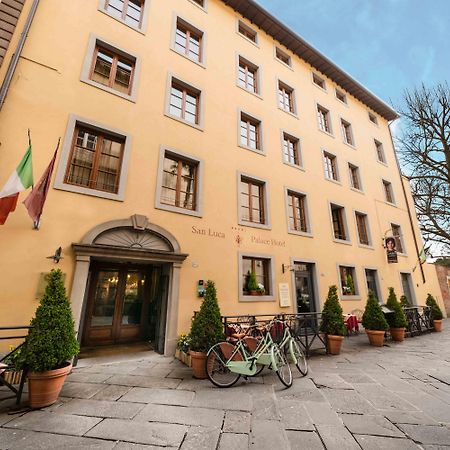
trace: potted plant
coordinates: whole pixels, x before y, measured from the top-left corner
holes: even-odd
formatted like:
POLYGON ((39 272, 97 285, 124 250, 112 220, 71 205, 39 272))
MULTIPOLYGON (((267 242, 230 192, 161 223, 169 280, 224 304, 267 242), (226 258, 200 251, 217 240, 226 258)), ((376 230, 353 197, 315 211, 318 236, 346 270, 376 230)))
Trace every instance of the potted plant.
POLYGON ((368 336, 371 345, 381 347, 383 346, 385 330, 387 330, 389 326, 385 318, 379 303, 373 292, 370 289, 364 313, 362 319, 362 323, 368 336))
POLYGON ((329 287, 328 295, 322 311, 322 322, 319 330, 325 333, 327 341, 327 350, 329 354, 334 355, 340 354, 341 345, 347 330, 343 317, 343 311, 338 298, 337 290, 337 286, 334 285, 329 287))
POLYGON ((355 293, 355 289, 353 279, 351 275, 349 273, 346 278, 346 284, 348 292, 346 292, 350 295, 354 295, 355 293))
POLYGON ((387 314, 386 318, 390 328, 390 333, 393 340, 400 342, 404 340, 405 334, 405 330, 408 325, 406 317, 404 313, 401 305, 398 301, 393 287, 389 287, 389 295, 387 300, 386 305, 394 313, 387 314))
POLYGON ((185 364, 189 365, 188 363, 189 341, 189 336, 186 334, 180 334, 180 335, 177 341, 176 357, 182 362, 185 364))
POLYGON ((258 285, 256 275, 256 273, 252 271, 251 273, 250 270, 247 274, 246 286, 247 292, 248 290, 249 295, 258 295, 258 285))
POLYGON ((407 308, 412 306, 408 299, 405 295, 402 295, 400 298, 400 304, 403 308, 407 308))
POLYGON ((215 285, 213 281, 208 280, 205 295, 200 310, 193 319, 189 336, 190 354, 194 378, 207 379, 206 368, 206 353, 213 345, 224 339, 223 325, 221 319, 220 309, 218 303, 215 285))
POLYGON ((264 295, 265 293, 265 288, 263 284, 262 283, 258 283, 257 286, 257 294, 260 295, 264 295))
POLYGON ((65 290, 62 271, 58 270, 51 270, 45 292, 36 311, 36 315, 31 322, 31 328, 22 348, 19 364, 19 368, 28 368, 29 398, 31 408, 41 408, 53 404, 57 399, 67 376, 72 367, 71 360, 79 351, 79 345, 75 336, 74 323, 70 303, 65 290))
POLYGON ((426 305, 431 308, 431 319, 433 320, 433 324, 435 329, 435 331, 440 332, 442 329, 442 322, 443 314, 434 297, 430 294, 428 294, 427 297, 426 301, 426 305))

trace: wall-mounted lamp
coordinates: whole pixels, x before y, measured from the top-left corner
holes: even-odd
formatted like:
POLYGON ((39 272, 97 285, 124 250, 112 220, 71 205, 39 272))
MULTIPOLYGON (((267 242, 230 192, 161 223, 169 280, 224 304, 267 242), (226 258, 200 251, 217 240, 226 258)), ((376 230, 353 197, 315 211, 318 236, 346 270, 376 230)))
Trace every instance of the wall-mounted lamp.
POLYGON ((294 272, 294 266, 290 265, 285 265, 283 262, 282 267, 282 271, 283 275, 286 271, 294 272))

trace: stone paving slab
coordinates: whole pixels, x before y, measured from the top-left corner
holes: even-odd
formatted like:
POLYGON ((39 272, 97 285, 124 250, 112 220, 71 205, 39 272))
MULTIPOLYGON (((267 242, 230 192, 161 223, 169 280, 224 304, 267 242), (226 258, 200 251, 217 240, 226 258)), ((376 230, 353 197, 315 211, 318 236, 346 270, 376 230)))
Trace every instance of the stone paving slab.
POLYGON ((418 443, 425 444, 450 445, 450 429, 446 427, 438 426, 415 425, 403 424, 399 424, 398 427, 409 437, 418 443))
POLYGON ((327 450, 360 450, 359 446, 352 435, 344 426, 340 427, 331 426, 323 425, 317 425, 317 430, 327 450))
POLYGON ((118 440, 141 444, 148 444, 160 446, 179 447, 187 430, 186 426, 173 424, 153 423, 136 422, 127 420, 115 419, 105 419, 89 431, 86 436, 99 438, 103 439, 118 440))
POLYGON ((365 398, 355 391, 350 391, 327 389, 323 389, 321 390, 335 411, 342 413, 365 414, 375 414, 376 410, 365 398))
POLYGON ((197 391, 192 406, 225 410, 252 411, 252 398, 250 394, 246 394, 239 391, 233 390, 233 388, 223 390, 219 388, 212 390, 203 390, 197 391))
POLYGON ((250 449, 260 450, 279 449, 283 449, 288 448, 288 443, 287 436, 283 428, 283 426, 280 421, 255 420, 252 423, 252 431, 250 437, 250 449))
POLYGON ((35 431, 39 431, 60 434, 79 436, 83 435, 102 420, 98 418, 75 416, 71 415, 51 413, 43 411, 33 411, 6 424, 5 428, 14 428, 35 431))
MULTIPOLYGON (((170 373, 174 370, 174 367, 161 367, 158 363, 157 365, 148 367, 144 366, 139 366, 128 373, 131 375, 137 375, 155 378, 155 377, 164 378, 170 373)), ((190 373, 192 374, 192 369, 190 373)))
POLYGON ((92 399, 99 400, 116 401, 129 391, 132 388, 128 386, 123 386, 108 384, 106 387, 90 398, 92 399))
POLYGON ((220 438, 218 450, 247 450, 249 447, 249 438, 247 434, 243 434, 223 433, 220 438))
POLYGON ((180 379, 170 379, 162 377, 153 376, 135 375, 115 375, 108 379, 109 383, 117 385, 136 387, 160 388, 175 389, 180 383, 180 379))
POLYGON ((354 384, 357 391, 362 397, 371 403, 374 407, 378 409, 398 411, 398 410, 407 411, 418 411, 417 407, 402 398, 394 392, 390 391, 378 384, 354 384))
POLYGON ((246 434, 250 433, 251 425, 251 414, 247 412, 237 411, 226 411, 225 416, 223 427, 223 431, 229 433, 235 434, 242 433, 246 434))
POLYGON ((216 450, 220 435, 220 428, 200 427, 194 427, 189 428, 187 435, 181 446, 180 450, 216 450))
POLYGON ((301 401, 279 399, 278 405, 281 415, 281 421, 286 431, 287 430, 312 431, 315 431, 315 428, 307 411, 305 407, 301 401))
POLYGON ((38 432, 22 430, 17 430, 0 428, 0 449, 15 450, 45 450, 52 449, 77 450, 81 449, 98 450, 109 450, 115 448, 116 442, 83 437, 79 437, 38 432))
POLYGON ((313 424, 318 425, 327 425, 341 427, 343 423, 339 416, 332 408, 328 403, 324 404, 323 403, 309 402, 302 402, 313 424))
POLYGON ((160 450, 164 449, 165 450, 174 450, 178 448, 176 447, 164 447, 149 445, 135 444, 127 442, 118 442, 114 448, 114 450, 160 450))
POLYGON ((60 395, 64 397, 78 398, 82 398, 87 399, 92 397, 106 387, 106 384, 90 383, 74 382, 74 383, 67 381, 63 387, 60 395))
MULTIPOLYGON (((193 401, 195 395, 194 392, 178 390, 176 389, 156 389, 136 387, 132 389, 119 399, 119 402, 126 401, 131 402, 160 404, 184 406, 190 406, 193 401)), ((201 405, 193 405, 196 406, 203 406, 201 405)))
POLYGON ((383 417, 379 416, 342 414, 340 416, 349 431, 354 434, 361 434, 382 436, 395 437, 405 437, 403 433, 394 425, 390 421, 383 417))
MULTIPOLYGON (((203 408, 199 408, 163 405, 151 404, 145 406, 140 413, 136 415, 133 420, 137 421, 152 422, 158 422, 180 424, 195 426, 214 427, 220 429, 223 423, 225 412, 220 410, 214 410, 203 408)), ((118 402, 121 404, 124 402, 118 402)))
POLYGON ((390 421, 395 424, 403 424, 438 425, 437 421, 430 417, 426 414, 420 411, 415 412, 395 411, 388 411, 386 412, 381 410, 380 413, 384 416, 390 421))
POLYGON ((88 416, 104 418, 113 418, 132 419, 140 411, 144 408, 144 404, 137 403, 106 401, 87 399, 73 399, 73 400, 64 404, 55 411, 58 413, 70 414, 82 416, 88 416))
POLYGON ((103 383, 112 376, 112 374, 98 373, 92 373, 76 371, 72 371, 67 378, 67 382, 73 382, 96 383, 103 383))
POLYGON ((324 447, 320 438, 316 432, 292 431, 286 431, 291 450, 324 450, 324 447))
POLYGON ((408 439, 391 438, 387 437, 373 436, 357 435, 355 437, 358 442, 363 450, 418 450, 422 448, 412 441, 408 439))

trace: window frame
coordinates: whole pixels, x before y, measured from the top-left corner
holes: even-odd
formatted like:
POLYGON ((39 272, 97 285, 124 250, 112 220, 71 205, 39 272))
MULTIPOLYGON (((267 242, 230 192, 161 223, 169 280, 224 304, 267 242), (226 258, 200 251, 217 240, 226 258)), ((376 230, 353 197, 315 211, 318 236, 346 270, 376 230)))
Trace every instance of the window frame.
POLYGON ((386 154, 384 150, 384 146, 381 142, 374 138, 375 153, 377 162, 386 166, 387 166, 387 163, 386 154), (382 155, 382 159, 380 161, 379 157, 380 153, 382 155), (380 149, 381 151, 379 152, 378 150, 380 149))
POLYGON ((369 216, 367 212, 359 210, 353 210, 354 216, 356 233, 357 237, 358 246, 366 248, 373 248, 373 243, 369 221, 369 216), (357 215, 365 217, 365 221, 364 225, 368 243, 366 244, 361 242, 360 229, 357 215))
POLYGON ((315 112, 318 129, 320 131, 331 137, 334 137, 332 122, 331 111, 327 108, 323 106, 319 103, 316 103, 316 108, 315 112), (321 120, 319 120, 319 110, 321 110, 321 112, 325 112, 327 116, 327 120, 329 129, 329 131, 326 130, 321 127, 321 120))
POLYGON ((391 182, 383 178, 382 177, 383 195, 385 203, 390 204, 388 205, 396 206, 396 199, 394 193, 393 186, 391 182), (392 199, 392 201, 389 200, 389 195, 392 199), (389 189, 389 193, 388 195, 388 191, 389 189))
POLYGON ((346 263, 337 263, 338 282, 339 286, 340 298, 342 300, 357 300, 361 299, 361 294, 359 286, 357 273, 356 266, 346 263), (343 289, 342 276, 341 272, 341 268, 350 269, 353 271, 352 276, 355 292, 354 294, 344 294, 343 289))
POLYGON ((277 79, 276 88, 277 86, 276 95, 278 109, 295 117, 298 117, 298 113, 296 101, 295 89, 280 79, 277 79), (290 99, 290 103, 292 104, 292 109, 286 109, 280 105, 280 90, 282 90, 288 94, 290 99))
POLYGON ((330 218, 331 230, 332 240, 337 243, 351 245, 351 242, 349 230, 346 214, 345 207, 339 203, 332 201, 328 201, 329 207, 328 209, 330 218), (335 235, 334 223, 333 212, 333 206, 341 210, 342 214, 341 215, 342 227, 345 234, 346 239, 337 238, 335 235))
POLYGON ((203 190, 204 168, 204 163, 202 159, 197 156, 189 154, 165 145, 161 145, 159 154, 158 169, 156 182, 155 203, 155 209, 167 211, 195 217, 203 217, 203 190), (164 172, 164 162, 167 155, 189 162, 196 165, 195 207, 195 209, 187 209, 179 206, 171 205, 161 202, 162 187, 164 172))
POLYGON ((174 52, 183 57, 204 68, 206 68, 206 40, 207 38, 206 33, 179 15, 174 12, 173 19, 173 30, 171 40, 171 48, 174 52), (179 23, 183 27, 190 33, 194 33, 199 36, 199 61, 191 57, 188 53, 178 50, 176 44, 176 37, 179 26, 179 23))
POLYGON ((271 217, 269 207, 269 183, 267 180, 256 177, 247 173, 237 171, 237 202, 238 224, 244 226, 253 228, 268 229, 272 229, 271 221, 271 217), (242 207, 244 206, 241 202, 241 183, 242 179, 250 180, 254 182, 254 184, 258 184, 262 187, 263 191, 263 198, 259 206, 263 208, 264 219, 264 223, 260 223, 248 221, 242 219, 242 207))
POLYGON ((130 134, 85 118, 74 114, 70 114, 63 143, 53 186, 55 189, 107 199, 121 201, 125 201, 125 192, 128 174, 129 161, 132 139, 130 134), (83 127, 123 140, 122 158, 119 173, 119 180, 117 193, 98 190, 92 188, 66 183, 65 178, 68 169, 77 127, 83 127))
POLYGON ((281 128, 281 141, 282 159, 283 163, 287 165, 304 171, 304 161, 303 156, 301 139, 288 132, 281 128), (291 141, 293 141, 296 145, 296 150, 299 162, 299 165, 286 160, 285 155, 284 142, 285 144, 286 137, 291 141))
POLYGON ((130 101, 134 103, 137 101, 137 96, 141 67, 141 58, 123 49, 93 33, 90 33, 88 43, 87 49, 83 63, 80 77, 80 81, 109 93, 130 101), (94 68, 99 47, 114 54, 115 56, 119 56, 133 63, 133 67, 130 85, 128 95, 120 91, 91 79, 92 73, 94 68))
POLYGON ((360 167, 356 165, 351 162, 347 161, 348 172, 349 176, 350 187, 353 191, 361 193, 364 193, 364 190, 362 180, 360 167), (357 170, 357 174, 359 186, 359 188, 355 188, 353 181, 353 176, 352 169, 356 169, 357 170))
POLYGON ((274 44, 274 58, 279 62, 290 69, 293 70, 292 63, 292 59, 290 55, 284 51, 278 46, 274 44), (288 60, 288 62, 286 62, 279 58, 278 54, 280 54, 288 60))
MULTIPOLYGON (((265 157, 266 153, 264 148, 263 129, 262 120, 242 110, 238 110, 237 135, 238 143, 237 141, 238 147, 251 151, 257 154, 264 155, 265 157), (256 124, 257 132, 256 131, 257 140, 257 144, 256 149, 246 145, 241 142, 241 125, 242 117, 249 119, 248 123, 252 123, 256 124)), ((247 136, 247 143, 249 140, 247 136)))
POLYGON ((390 223, 390 227, 391 233, 394 238, 396 242, 396 248, 397 254, 404 256, 408 255, 406 249, 405 244, 405 240, 403 237, 403 233, 401 225, 391 222, 390 223), (400 233, 398 236, 394 232, 394 228, 392 227, 397 227, 400 233), (399 249, 399 242, 400 244, 401 252, 399 249))
POLYGON ((259 48, 259 39, 258 32, 251 27, 242 20, 238 18, 237 17, 236 26, 236 33, 243 38, 254 45, 259 48), (254 40, 250 38, 245 34, 244 35, 241 31, 241 26, 244 31, 254 36, 254 40))
POLYGON ((322 163, 324 171, 324 176, 326 180, 339 184, 342 184, 341 181, 340 173, 338 163, 337 156, 334 154, 325 149, 322 149, 322 163), (327 170, 328 166, 326 163, 326 157, 330 158, 332 161, 332 168, 336 169, 334 170, 336 174, 336 178, 329 178, 327 175, 327 170))
POLYGON ((184 124, 192 127, 200 131, 203 131, 204 115, 204 103, 205 91, 190 83, 184 81, 179 77, 169 72, 167 79, 166 93, 165 106, 165 110, 164 115, 168 117, 184 124), (172 87, 174 83, 182 88, 190 91, 196 94, 198 99, 198 106, 197 117, 198 123, 193 123, 188 121, 183 118, 171 113, 170 114, 171 96, 172 87))
POLYGON ((241 54, 236 53, 236 86, 245 91, 256 96, 262 100, 261 91, 262 93, 261 79, 262 81, 261 72, 261 68, 256 64, 252 62, 247 58, 241 54), (249 68, 254 70, 254 81, 256 90, 251 90, 245 87, 240 85, 240 78, 239 76, 240 72, 241 62, 249 68))
POLYGON ((321 76, 317 73, 315 71, 311 71, 311 80, 314 86, 318 87, 320 89, 325 92, 327 92, 327 84, 325 78, 321 76))
POLYGON ((346 120, 341 117, 340 120, 340 125, 343 142, 347 145, 354 149, 356 146, 355 141, 352 124, 346 120), (350 139, 351 142, 348 141, 347 131, 349 131, 350 139))
POLYGON ((335 88, 335 95, 336 99, 342 103, 343 104, 347 106, 348 106, 348 104, 347 95, 341 90, 337 88, 335 88), (344 100, 340 99, 339 96, 340 95, 342 96, 344 100))
POLYGON ((189 0, 191 3, 200 9, 205 12, 207 12, 208 2, 208 0, 202 0, 203 2, 203 6, 199 4, 196 0, 189 0))
POLYGON ((369 111, 368 112, 369 121, 373 124, 377 126, 379 126, 378 117, 374 114, 369 111))
POLYGON ((148 27, 149 13, 150 6, 149 5, 151 0, 145 0, 144 5, 141 16, 140 22, 140 26, 138 27, 126 22, 125 20, 121 18, 116 16, 107 10, 107 4, 110 0, 98 0, 98 11, 103 13, 126 26, 140 33, 145 35, 148 27))
POLYGON ((276 299, 275 259, 274 256, 262 253, 244 252, 238 252, 238 302, 256 302, 260 301, 269 302, 274 302, 276 299), (248 295, 244 295, 244 283, 243 262, 244 258, 253 259, 260 259, 268 261, 269 267, 267 271, 270 291, 269 289, 270 294, 266 295, 258 295, 254 296, 248 295))
POLYGON ((298 189, 284 186, 284 192, 286 212, 287 227, 288 233, 300 236, 309 237, 313 237, 313 233, 312 228, 310 216, 309 206, 308 195, 307 193, 298 189), (289 195, 291 194, 303 197, 304 205, 303 209, 305 218, 306 231, 298 230, 290 226, 289 216, 291 208, 289 205, 289 195))

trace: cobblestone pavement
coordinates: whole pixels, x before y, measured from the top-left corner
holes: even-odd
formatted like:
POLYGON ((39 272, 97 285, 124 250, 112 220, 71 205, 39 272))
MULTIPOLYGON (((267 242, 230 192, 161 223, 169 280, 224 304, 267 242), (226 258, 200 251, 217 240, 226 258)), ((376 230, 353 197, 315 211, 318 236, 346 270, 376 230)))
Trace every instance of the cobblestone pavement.
POLYGON ((264 376, 241 382, 229 389, 217 389, 209 381, 192 379, 191 370, 176 360, 150 352, 132 361, 90 365, 74 369, 64 387, 59 402, 42 410, 9 415, 6 410, 9 401, 0 401, 0 449, 9 449, 150 449, 170 448, 183 450, 290 449, 394 449, 450 449, 450 320, 445 320, 443 332, 409 338, 403 343, 390 343, 381 349, 369 347, 365 334, 345 338, 343 353, 339 356, 316 355, 310 359, 310 373, 304 379, 297 376, 291 389, 284 389, 274 374, 266 370, 264 376))

